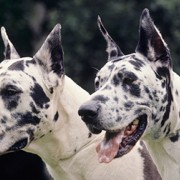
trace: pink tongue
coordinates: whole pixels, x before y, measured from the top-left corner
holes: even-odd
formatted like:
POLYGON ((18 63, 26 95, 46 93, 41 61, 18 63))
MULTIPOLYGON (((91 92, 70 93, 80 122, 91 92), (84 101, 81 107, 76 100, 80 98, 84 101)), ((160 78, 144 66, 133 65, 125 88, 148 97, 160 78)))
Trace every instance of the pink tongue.
POLYGON ((123 133, 121 133, 124 131, 120 131, 122 132, 116 134, 117 135, 114 135, 110 138, 106 138, 106 134, 102 142, 97 145, 96 150, 98 154, 98 158, 100 163, 108 163, 112 161, 117 154, 117 153, 119 149, 119 147, 123 137, 123 133))

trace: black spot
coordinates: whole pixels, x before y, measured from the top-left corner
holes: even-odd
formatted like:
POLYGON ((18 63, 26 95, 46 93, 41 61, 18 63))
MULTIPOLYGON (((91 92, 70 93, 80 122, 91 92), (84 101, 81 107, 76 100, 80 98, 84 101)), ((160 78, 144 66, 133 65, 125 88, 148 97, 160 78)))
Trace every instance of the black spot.
POLYGON ((126 110, 130 110, 134 105, 135 104, 131 101, 127 101, 129 102, 124 103, 124 106, 126 110))
POLYGON ((127 100, 128 98, 128 96, 124 95, 124 99, 127 100))
POLYGON ((112 70, 113 69, 115 65, 114 64, 110 64, 112 65, 108 66, 108 68, 111 72, 112 70))
POLYGON ((52 119, 56 122, 57 121, 59 117, 59 113, 57 111, 55 115, 54 114, 54 119, 52 119))
POLYGON ((122 119, 123 118, 119 116, 116 120, 116 122, 120 122, 122 119))
POLYGON ((144 87, 145 91, 147 94, 151 94, 150 93, 149 89, 145 86, 144 87))
POLYGON ((111 90, 112 89, 110 85, 106 85, 104 88, 104 90, 111 90))
POLYGON ((166 137, 169 133, 170 132, 170 128, 171 124, 169 122, 169 125, 168 123, 163 131, 165 134, 166 132, 166 137))
POLYGON ((177 96, 179 95, 177 89, 175 92, 177 96))
POLYGON ((42 138, 45 136, 45 135, 44 134, 39 137, 42 138))
POLYGON ((90 132, 89 131, 88 138, 91 138, 92 137, 92 133, 90 132))
POLYGON ((33 59, 29 60, 26 60, 26 66, 30 67, 28 66, 31 64, 35 65, 36 63, 37 62, 33 59))
POLYGON ((178 141, 179 137, 179 132, 177 132, 174 136, 170 137, 170 139, 173 143, 174 142, 178 141))
POLYGON ((118 103, 119 100, 118 97, 114 97, 114 101, 116 101, 118 103))
POLYGON ((10 47, 9 43, 8 43, 5 50, 5 57, 3 58, 7 59, 10 59, 11 50, 10 47))
POLYGON ((31 101, 30 105, 32 112, 33 113, 38 114, 40 111, 36 108, 32 102, 31 101))
POLYGON ((142 66, 143 68, 144 64, 144 63, 138 59, 134 60, 130 60, 129 62, 133 65, 135 69, 140 70, 142 66))
POLYGON ((167 101, 168 103, 167 104, 165 114, 164 112, 163 118, 161 122, 161 128, 165 123, 167 119, 168 121, 170 112, 171 104, 173 100, 171 89, 170 85, 167 85, 167 89, 166 87, 167 91, 167 101))
POLYGON ((118 78, 117 74, 115 74, 112 80, 112 84, 115 86, 118 86, 119 85, 121 81, 119 77, 118 78))
POLYGON ((109 98, 104 96, 105 95, 98 95, 94 97, 93 100, 96 101, 96 100, 101 102, 104 103, 109 100, 109 98))
POLYGON ((49 90, 52 95, 53 93, 53 88, 50 88, 49 90))
POLYGON ((3 116, 0 122, 3 124, 6 124, 7 120, 8 119, 4 116, 3 116))
POLYGON ((4 138, 5 134, 4 132, 0 134, 0 140, 2 140, 4 138))
POLYGON ((13 63, 13 64, 8 67, 8 70, 13 70, 20 71, 24 71, 24 62, 22 59, 21 61, 17 61, 13 63))
POLYGON ((47 104, 49 101, 49 99, 46 95, 42 88, 39 84, 35 83, 33 88, 32 86, 31 88, 32 92, 30 93, 32 94, 30 94, 32 98, 36 104, 38 106, 42 108, 43 108, 44 104, 47 104))
POLYGON ((24 113, 17 113, 13 114, 13 119, 14 117, 17 121, 17 126, 22 126, 28 124, 36 125, 39 124, 39 123, 41 119, 37 116, 33 115, 32 112, 28 112, 24 113))
POLYGON ((166 79, 168 75, 169 77, 169 69, 166 67, 158 67, 157 70, 158 75, 161 77, 166 77, 166 79))
POLYGON ((168 98, 168 96, 169 95, 165 94, 162 100, 163 105, 165 102, 167 102, 168 98))

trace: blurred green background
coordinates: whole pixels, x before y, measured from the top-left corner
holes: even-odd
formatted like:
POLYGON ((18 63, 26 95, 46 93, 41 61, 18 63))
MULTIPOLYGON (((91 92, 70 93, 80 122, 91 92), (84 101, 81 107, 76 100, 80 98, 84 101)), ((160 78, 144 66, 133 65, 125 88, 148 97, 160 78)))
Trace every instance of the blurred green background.
MULTIPOLYGON (((148 8, 156 25, 160 30, 171 51, 175 71, 180 74, 180 0, 153 0, 149 1, 139 0, 43 0, 0 0, 0 26, 5 26, 9 37, 15 46, 21 56, 33 56, 35 52, 39 49, 42 43, 48 34, 57 23, 62 24, 62 42, 64 53, 66 74, 72 78, 78 84, 91 93, 93 92, 93 81, 98 68, 99 69, 106 63, 107 55, 105 51, 106 47, 106 44, 97 27, 97 16, 100 15, 105 26, 113 38, 121 48, 124 53, 126 54, 134 52, 138 39, 138 34, 139 20, 141 13, 144 8, 148 8)), ((32 179, 45 180, 46 178, 42 169, 43 166, 40 160, 36 156, 28 155, 25 153, 20 152, 0 157, 0 179, 3 180, 19 179, 28 180, 32 179)), ((4 48, 1 40, 0 47, 0 59, 3 60, 3 52, 4 48)))

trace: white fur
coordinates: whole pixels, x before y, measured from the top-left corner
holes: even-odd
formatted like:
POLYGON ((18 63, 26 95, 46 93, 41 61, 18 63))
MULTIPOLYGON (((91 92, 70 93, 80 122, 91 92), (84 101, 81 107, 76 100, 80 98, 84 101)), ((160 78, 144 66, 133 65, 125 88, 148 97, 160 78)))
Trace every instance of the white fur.
POLYGON ((72 81, 71 79, 65 76, 63 89, 61 89, 61 94, 58 87, 57 92, 54 102, 58 104, 60 117, 59 122, 54 128, 53 133, 45 136, 41 139, 32 142, 25 150, 39 155, 43 160, 46 164, 49 171, 53 178, 57 180, 107 180, 111 179, 132 180, 143 180, 143 167, 144 169, 143 159, 139 151, 141 148, 140 144, 138 143, 131 153, 119 159, 114 160, 111 164, 100 164, 95 149, 98 143, 102 140, 103 134, 95 136, 94 134, 91 138, 88 138, 89 131, 85 125, 77 114, 78 109, 80 104, 86 100, 89 96, 87 92, 86 92, 72 81), (73 151, 76 147, 76 152, 73 151))

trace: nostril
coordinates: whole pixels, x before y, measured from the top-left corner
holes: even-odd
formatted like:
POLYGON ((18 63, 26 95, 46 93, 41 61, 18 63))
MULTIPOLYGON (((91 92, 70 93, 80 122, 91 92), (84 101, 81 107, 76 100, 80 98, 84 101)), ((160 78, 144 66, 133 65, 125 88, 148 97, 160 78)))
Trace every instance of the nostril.
POLYGON ((83 121, 88 122, 92 121, 93 120, 97 117, 98 113, 98 109, 96 105, 92 104, 85 104, 83 105, 79 108, 78 113, 82 118, 83 121))
POLYGON ((93 118, 97 116, 97 112, 89 109, 79 109, 78 113, 81 117, 82 116, 90 118, 93 118))

